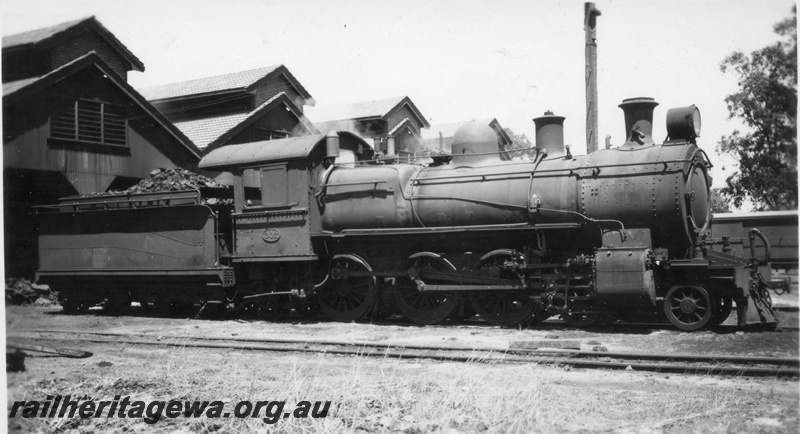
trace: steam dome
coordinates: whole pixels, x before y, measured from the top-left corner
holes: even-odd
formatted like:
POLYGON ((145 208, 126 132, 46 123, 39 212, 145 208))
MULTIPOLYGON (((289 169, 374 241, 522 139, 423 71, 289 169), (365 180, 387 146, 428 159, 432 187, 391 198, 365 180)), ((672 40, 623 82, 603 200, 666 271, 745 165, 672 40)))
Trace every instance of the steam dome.
POLYGON ((480 122, 472 121, 458 128, 453 137, 452 147, 453 163, 458 165, 492 161, 501 161, 499 155, 498 137, 494 130, 486 124, 480 122))

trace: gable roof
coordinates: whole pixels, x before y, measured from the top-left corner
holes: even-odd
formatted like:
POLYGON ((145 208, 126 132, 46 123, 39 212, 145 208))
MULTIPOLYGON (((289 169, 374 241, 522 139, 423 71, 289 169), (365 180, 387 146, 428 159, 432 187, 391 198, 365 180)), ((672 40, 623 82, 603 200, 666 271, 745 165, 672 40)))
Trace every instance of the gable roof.
POLYGON ((3 83, 3 104, 5 105, 21 101, 78 72, 88 68, 96 68, 102 73, 106 75, 110 82, 115 85, 130 98, 180 143, 196 158, 200 159, 200 151, 184 134, 123 79, 112 70, 95 52, 92 51, 38 78, 31 78, 7 83, 3 83))
POLYGON ((142 88, 138 90, 150 101, 158 101, 227 92, 250 92, 261 83, 282 74, 302 97, 309 101, 312 106, 315 102, 311 96, 284 65, 274 65, 266 67, 226 74, 180 82, 142 88))
POLYGON ((134 70, 142 72, 145 68, 142 62, 93 16, 62 23, 47 27, 7 36, 2 38, 2 50, 7 51, 30 49, 44 49, 58 44, 68 38, 88 30, 94 30, 129 62, 134 70))
POLYGON ((225 142, 277 106, 282 104, 299 119, 302 124, 312 133, 319 132, 310 121, 304 116, 302 112, 283 91, 276 95, 253 110, 248 112, 221 115, 189 120, 175 123, 176 126, 202 150, 207 150, 225 142))
POLYGON ((395 134, 408 124, 410 124, 410 120, 408 118, 404 118, 404 119, 388 132, 387 135, 391 136, 395 134))
POLYGON ((16 81, 3 83, 3 96, 11 94, 39 80, 42 77, 32 77, 34 78, 29 78, 16 81))
POLYGON ((317 106, 312 110, 308 110, 310 117, 319 123, 323 123, 347 120, 363 120, 375 118, 384 118, 396 109, 407 103, 412 112, 425 127, 429 127, 428 123, 408 96, 400 96, 375 100, 351 103, 350 104, 327 106, 317 106))

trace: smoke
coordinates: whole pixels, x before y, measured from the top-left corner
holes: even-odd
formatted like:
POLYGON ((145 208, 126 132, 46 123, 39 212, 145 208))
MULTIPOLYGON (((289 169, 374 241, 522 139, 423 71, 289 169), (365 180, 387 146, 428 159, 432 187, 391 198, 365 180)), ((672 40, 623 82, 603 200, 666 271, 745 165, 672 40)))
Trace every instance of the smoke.
POLYGON ((331 131, 346 131, 357 135, 365 140, 369 140, 364 131, 363 127, 358 123, 353 120, 341 120, 332 122, 316 124, 315 125, 320 131, 320 133, 327 133, 331 131))
POLYGON ((345 131, 353 134, 364 140, 374 151, 378 151, 373 142, 375 140, 366 134, 361 124, 353 120, 341 120, 332 122, 315 124, 320 133, 325 134, 332 131, 336 132, 345 131))
POLYGON ((306 125, 302 122, 298 122, 292 130, 291 135, 291 137, 295 137, 308 135, 311 134, 306 125))

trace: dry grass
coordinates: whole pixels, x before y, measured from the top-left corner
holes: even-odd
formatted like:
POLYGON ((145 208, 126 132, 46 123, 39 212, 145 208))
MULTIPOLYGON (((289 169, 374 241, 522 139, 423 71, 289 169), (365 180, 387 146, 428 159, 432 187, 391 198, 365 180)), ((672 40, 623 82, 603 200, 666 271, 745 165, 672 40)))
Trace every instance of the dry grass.
POLYGON ((98 352, 92 359, 29 358, 27 373, 9 374, 9 399, 43 399, 47 395, 89 395, 97 399, 110 399, 117 394, 143 400, 224 400, 228 412, 238 400, 287 400, 287 408, 300 401, 332 401, 330 415, 319 419, 282 419, 272 426, 259 419, 237 419, 179 418, 162 420, 151 426, 134 419, 12 419, 8 424, 11 431, 80 432, 108 431, 215 432, 397 432, 412 433, 445 432, 555 433, 566 432, 797 432, 797 382, 773 380, 720 379, 599 371, 573 371, 533 366, 448 363, 298 354, 276 354, 246 351, 218 351, 189 348, 164 348, 120 347, 112 351, 109 347, 87 348, 98 352), (111 362, 111 367, 98 367, 100 361, 111 362))

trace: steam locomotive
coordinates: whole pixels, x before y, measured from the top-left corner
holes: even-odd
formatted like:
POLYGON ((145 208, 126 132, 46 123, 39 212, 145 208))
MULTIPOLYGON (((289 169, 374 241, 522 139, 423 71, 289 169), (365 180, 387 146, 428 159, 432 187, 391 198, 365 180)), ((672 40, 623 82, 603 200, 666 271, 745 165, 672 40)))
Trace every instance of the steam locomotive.
POLYGON ((243 313, 274 317, 292 309, 307 315, 319 310, 333 320, 347 322, 398 314, 422 325, 478 316, 491 325, 533 324, 558 314, 569 326, 582 327, 645 315, 665 317, 672 325, 687 332, 722 323, 736 304, 739 325, 776 325, 767 289, 769 245, 757 229, 750 232, 751 258, 733 256, 723 240, 710 239, 709 158, 697 144, 701 117, 695 105, 667 111, 667 141, 657 145, 652 138, 653 98, 632 98, 622 102, 628 136, 623 146, 574 157, 563 143, 563 118, 549 113, 535 119, 537 149, 530 159, 505 161, 499 156, 495 131, 479 123, 468 123, 455 133, 451 154, 433 154, 423 163, 398 163, 394 157, 378 154, 359 136, 344 131, 221 147, 209 153, 198 166, 233 185, 233 207, 204 205, 199 191, 65 199, 40 211, 40 267, 36 278, 59 289, 66 309, 79 311, 101 302, 110 310, 123 311, 134 300, 146 307, 202 304, 210 309, 233 305, 243 313), (759 258, 756 244, 765 246, 759 258))

